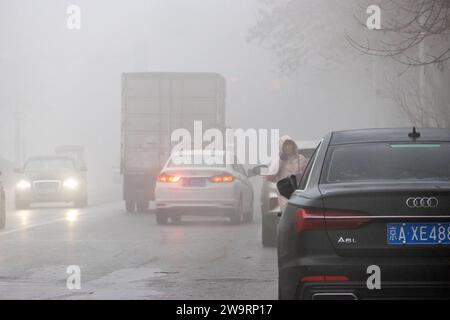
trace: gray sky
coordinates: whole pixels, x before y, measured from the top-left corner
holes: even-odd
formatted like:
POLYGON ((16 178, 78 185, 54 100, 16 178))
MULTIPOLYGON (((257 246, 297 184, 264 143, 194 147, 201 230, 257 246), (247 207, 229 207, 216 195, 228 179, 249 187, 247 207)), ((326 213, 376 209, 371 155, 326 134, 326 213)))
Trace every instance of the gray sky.
POLYGON ((317 139, 330 130, 349 128, 399 125, 403 123, 397 110, 375 110, 370 100, 372 79, 370 59, 327 66, 315 65, 314 60, 303 66, 296 77, 285 79, 278 75, 276 58, 267 50, 245 40, 249 29, 257 22, 257 0, 152 0, 112 1, 0 0, 0 117, 5 119, 0 130, 1 156, 12 159, 14 155, 14 111, 21 110, 25 149, 28 155, 51 152, 56 144, 77 143, 87 146, 88 160, 108 168, 119 165, 121 73, 136 71, 219 72, 227 79, 227 124, 235 128, 276 128, 299 139, 317 139), (69 4, 78 4, 82 11, 82 27, 80 31, 69 31, 66 27, 66 9, 69 4))

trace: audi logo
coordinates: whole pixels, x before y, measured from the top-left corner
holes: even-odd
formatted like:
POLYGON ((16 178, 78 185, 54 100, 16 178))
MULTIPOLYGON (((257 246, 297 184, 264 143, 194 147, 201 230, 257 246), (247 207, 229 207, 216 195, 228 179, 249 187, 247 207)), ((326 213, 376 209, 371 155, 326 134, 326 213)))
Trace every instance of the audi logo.
POLYGON ((407 207, 412 208, 434 208, 438 207, 439 203, 439 200, 435 197, 411 197, 406 200, 406 203, 407 207))

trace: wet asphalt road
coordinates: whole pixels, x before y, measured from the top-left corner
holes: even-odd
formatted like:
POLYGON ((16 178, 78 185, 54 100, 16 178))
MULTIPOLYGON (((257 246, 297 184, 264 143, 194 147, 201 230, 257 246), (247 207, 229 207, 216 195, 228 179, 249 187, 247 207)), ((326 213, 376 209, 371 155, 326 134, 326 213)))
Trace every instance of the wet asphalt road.
POLYGON ((275 299, 277 290, 276 250, 272 248, 263 248, 261 244, 260 211, 255 211, 255 222, 236 226, 221 218, 186 218, 178 225, 158 226, 153 213, 129 214, 124 211, 122 202, 116 201, 96 205, 83 209, 74 209, 62 206, 40 207, 29 210, 16 211, 11 209, 7 212, 7 228, 0 232, 0 299, 227 299, 275 299), (81 289, 69 290, 66 285, 68 275, 66 271, 69 264, 81 267, 81 289))

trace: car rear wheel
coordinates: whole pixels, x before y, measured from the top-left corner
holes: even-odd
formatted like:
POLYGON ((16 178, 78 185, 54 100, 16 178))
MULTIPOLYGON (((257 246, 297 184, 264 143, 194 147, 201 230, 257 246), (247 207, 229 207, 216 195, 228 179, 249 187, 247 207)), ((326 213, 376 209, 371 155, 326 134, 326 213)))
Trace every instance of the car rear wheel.
POLYGON ((170 218, 166 215, 168 214, 162 214, 164 213, 157 212, 156 215, 156 220, 157 224, 162 225, 167 225, 168 223, 168 218, 170 218))
POLYGON ((128 213, 132 213, 135 212, 136 206, 136 202, 132 200, 126 200, 125 202, 126 210, 128 213))
POLYGON ((235 211, 230 217, 230 223, 233 224, 241 224, 243 220, 242 204, 242 200, 241 198, 235 210, 235 211))
POLYGON ((182 218, 182 216, 178 214, 175 214, 171 216, 170 219, 173 224, 177 224, 181 222, 182 218))
POLYGON ((266 215, 262 215, 262 243, 264 247, 271 247, 276 246, 277 238, 276 240, 277 235, 276 228, 276 223, 275 219, 270 217, 266 215))

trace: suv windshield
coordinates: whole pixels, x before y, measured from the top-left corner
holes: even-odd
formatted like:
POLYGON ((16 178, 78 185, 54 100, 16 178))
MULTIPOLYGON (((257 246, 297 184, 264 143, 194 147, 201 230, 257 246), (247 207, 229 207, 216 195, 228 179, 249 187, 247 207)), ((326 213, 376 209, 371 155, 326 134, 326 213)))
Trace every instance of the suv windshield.
POLYGON ((25 164, 24 171, 27 172, 36 172, 57 171, 69 171, 74 169, 74 164, 72 160, 68 159, 49 158, 47 159, 34 159, 30 160, 25 164))
POLYGON ((427 180, 450 181, 450 145, 446 143, 371 143, 367 144, 359 144, 332 146, 329 150, 322 178, 322 183, 356 182, 390 180, 396 181, 403 180, 427 180))

